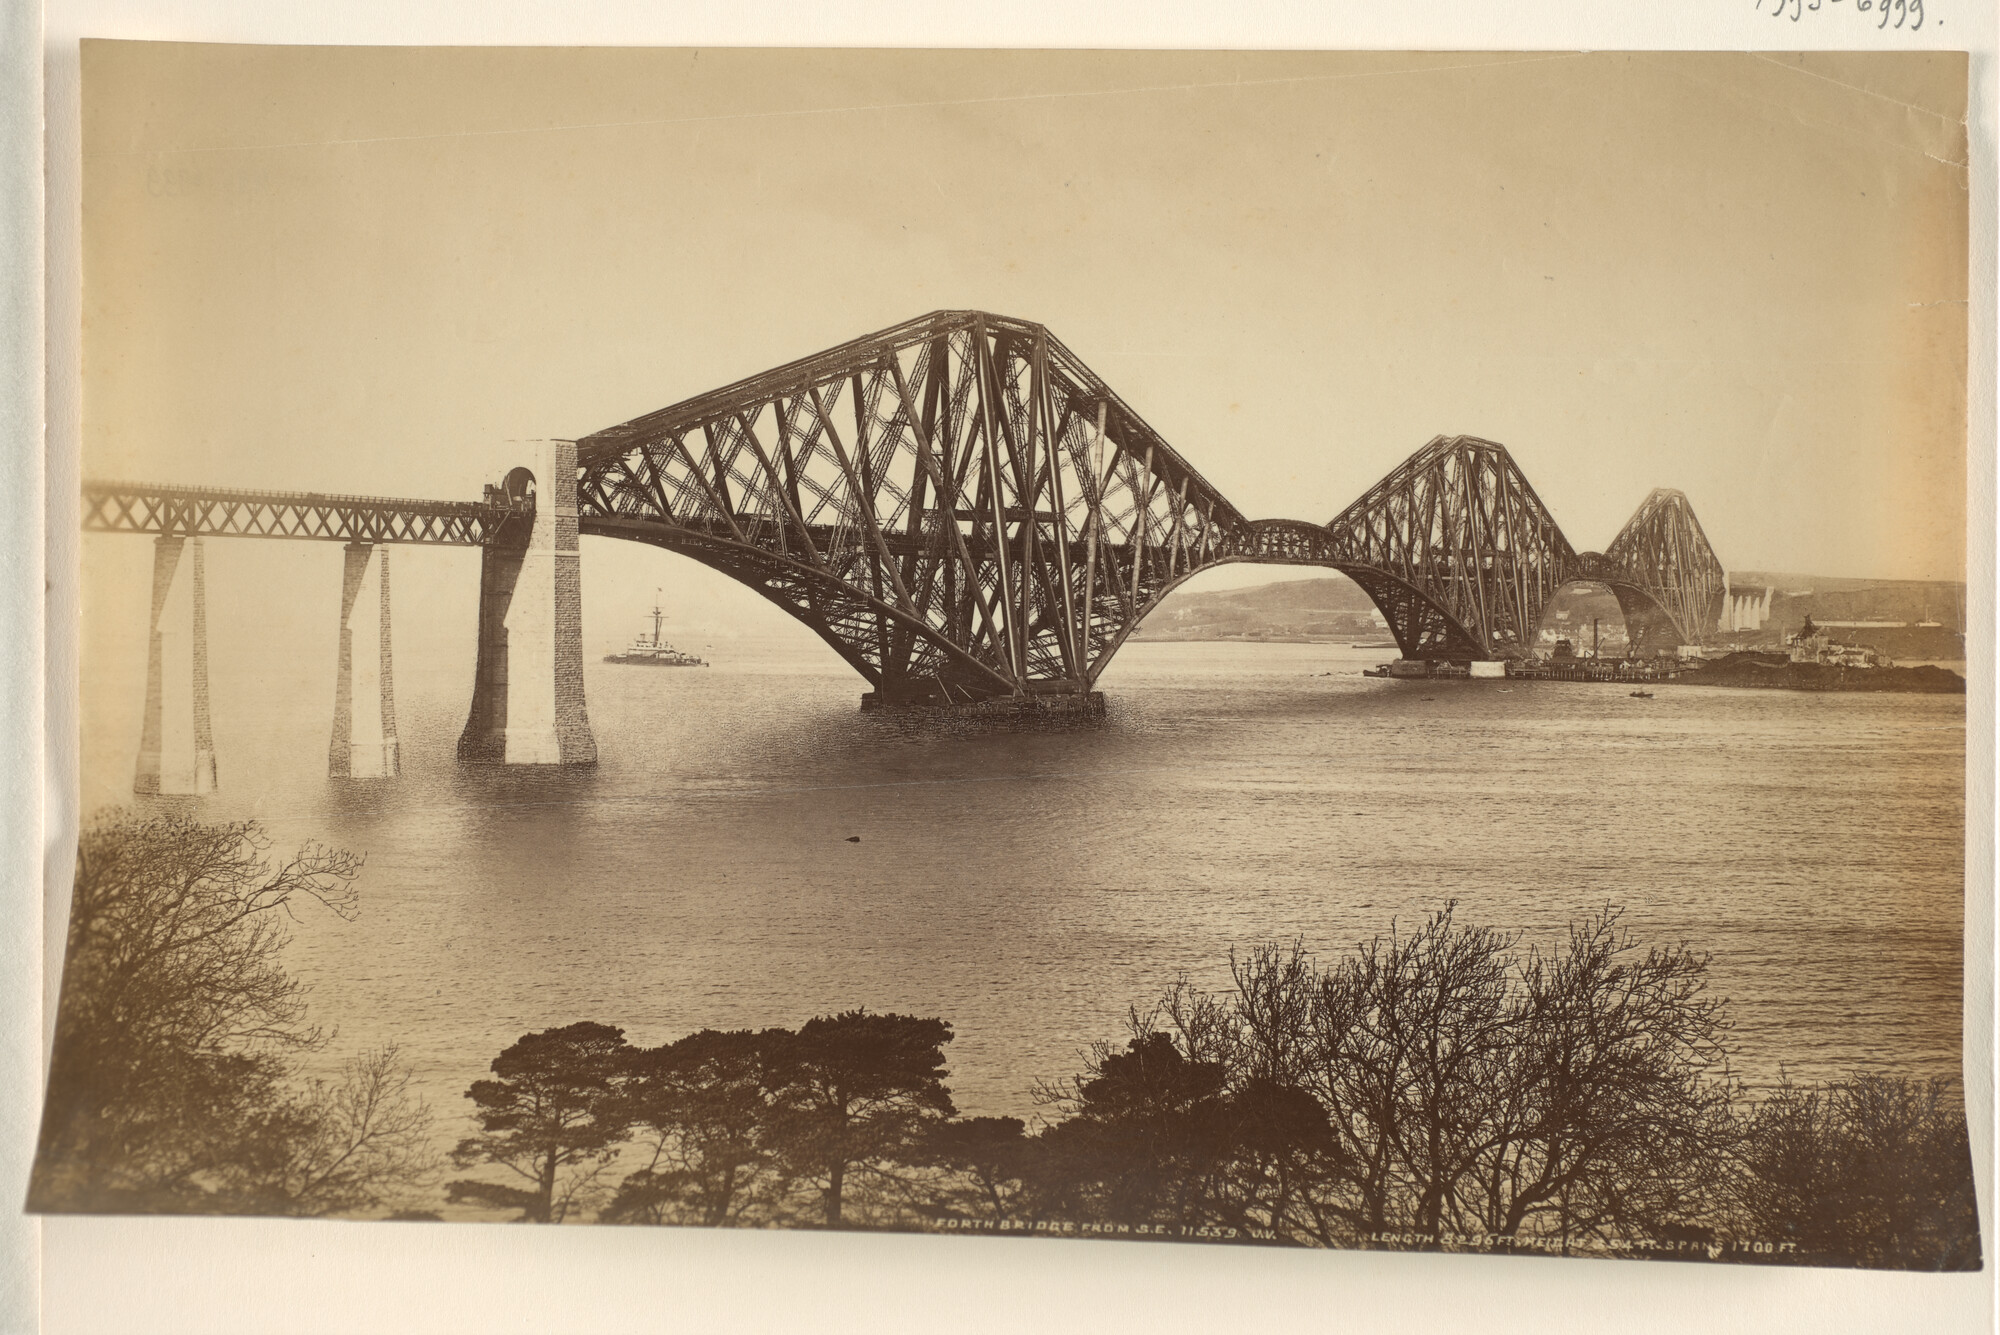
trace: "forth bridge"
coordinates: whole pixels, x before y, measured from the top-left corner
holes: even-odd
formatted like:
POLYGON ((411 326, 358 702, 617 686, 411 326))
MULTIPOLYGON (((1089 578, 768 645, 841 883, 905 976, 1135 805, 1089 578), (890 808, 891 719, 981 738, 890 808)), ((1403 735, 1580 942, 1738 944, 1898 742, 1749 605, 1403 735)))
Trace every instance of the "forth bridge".
POLYGON ((939 311, 574 440, 545 441, 478 501, 437 501, 86 481, 84 528, 156 535, 146 703, 136 791, 207 792, 216 784, 208 696, 202 539, 227 536, 345 543, 339 665, 328 771, 340 777, 397 773, 387 548, 400 543, 481 547, 477 670, 459 758, 515 764, 593 764, 597 754, 582 687, 580 535, 620 538, 679 552, 743 582, 810 627, 869 683, 863 704, 1086 711, 1102 705, 1095 683, 1126 638, 1169 591, 1204 569, 1237 562, 1328 567, 1349 576, 1374 600, 1405 659, 1492 665, 1528 656, 1546 603, 1563 584, 1588 580, 1615 594, 1638 653, 1702 644, 1723 611, 1725 573, 1682 492, 1654 489, 1603 552, 1577 552, 1504 446, 1469 436, 1436 437, 1327 522, 1247 518, 1044 326, 979 311, 939 311))

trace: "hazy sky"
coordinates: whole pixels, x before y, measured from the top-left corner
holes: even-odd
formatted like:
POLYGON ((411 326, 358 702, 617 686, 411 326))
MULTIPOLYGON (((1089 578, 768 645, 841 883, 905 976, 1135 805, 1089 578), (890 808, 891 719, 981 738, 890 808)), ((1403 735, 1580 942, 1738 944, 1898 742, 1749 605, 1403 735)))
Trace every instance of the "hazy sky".
MULTIPOLYGON (((1963 578, 1966 185, 1963 58, 1952 54, 1225 54, 311 48, 85 44, 85 475, 469 499, 515 460, 511 440, 583 434, 930 309, 979 307, 1046 323, 1247 514, 1325 521, 1436 433, 1470 433, 1505 442, 1579 550, 1603 548, 1653 485, 1684 489, 1727 567, 1895 577, 1963 578)), ((670 579, 736 608, 716 577, 659 552, 587 542, 586 606, 626 617, 670 579)), ((144 573, 143 543, 88 543, 91 579, 144 573)), ((740 589, 744 617, 778 616, 740 589)))

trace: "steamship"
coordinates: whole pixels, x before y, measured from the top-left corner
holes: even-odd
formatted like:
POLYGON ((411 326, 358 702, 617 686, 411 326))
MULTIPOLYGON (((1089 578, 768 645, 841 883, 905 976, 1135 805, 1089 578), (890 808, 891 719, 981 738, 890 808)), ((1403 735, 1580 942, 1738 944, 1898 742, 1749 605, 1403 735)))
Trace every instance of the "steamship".
POLYGON ((661 632, 663 612, 657 601, 651 615, 652 624, 650 636, 643 634, 633 640, 624 652, 607 655, 603 661, 614 664, 668 667, 707 667, 707 663, 700 658, 677 649, 663 641, 661 632))

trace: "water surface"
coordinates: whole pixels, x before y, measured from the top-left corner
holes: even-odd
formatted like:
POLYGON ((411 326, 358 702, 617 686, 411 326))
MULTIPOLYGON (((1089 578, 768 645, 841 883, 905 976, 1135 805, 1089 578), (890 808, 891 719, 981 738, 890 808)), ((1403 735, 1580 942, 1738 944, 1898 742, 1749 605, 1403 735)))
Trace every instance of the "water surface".
POLYGON ((467 1084, 522 1032, 588 1019, 617 1024, 648 1045, 700 1028, 787 1025, 850 1006, 943 1016, 955 1026, 951 1086, 967 1112, 1029 1115, 1034 1082, 1076 1071, 1076 1053, 1182 972, 1220 985, 1231 948, 1296 937, 1327 953, 1458 899, 1464 918, 1550 942, 1575 915, 1613 902, 1646 942, 1686 941, 1713 954, 1712 986, 1734 1004, 1739 1069, 1753 1081, 1850 1073, 1955 1074, 1959 1063, 1964 720, 1962 697, 1793 693, 1663 686, 1647 701, 1614 686, 1519 682, 1408 683, 1360 677, 1383 653, 1321 645, 1133 642, 1105 677, 1109 718, 1085 731, 940 733, 857 712, 861 683, 824 652, 763 650, 703 671, 588 665, 589 710, 603 759, 593 773, 461 768, 451 759, 471 676, 408 674, 398 683, 405 770, 400 781, 330 783, 316 697, 272 660, 218 665, 216 733, 225 789, 204 810, 264 818, 280 844, 313 837, 366 852, 362 917, 352 925, 308 914, 297 928, 292 964, 312 981, 315 1017, 340 1031, 327 1059, 372 1042, 401 1042, 456 1136, 467 1084))

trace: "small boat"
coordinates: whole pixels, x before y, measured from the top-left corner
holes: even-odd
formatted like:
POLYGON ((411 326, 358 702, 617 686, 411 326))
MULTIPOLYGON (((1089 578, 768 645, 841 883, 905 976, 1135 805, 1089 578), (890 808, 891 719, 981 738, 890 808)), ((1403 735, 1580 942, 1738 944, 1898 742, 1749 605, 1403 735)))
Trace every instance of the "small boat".
POLYGON ((1629 693, 1632 698, 1649 699, 1653 698, 1653 693, 1645 690, 1637 690, 1629 693))
POLYGON ((702 659, 674 648, 663 640, 661 632, 663 612, 657 600, 652 613, 652 628, 650 637, 643 634, 636 638, 624 653, 607 655, 604 659, 605 663, 665 667, 705 667, 710 666, 702 659))

